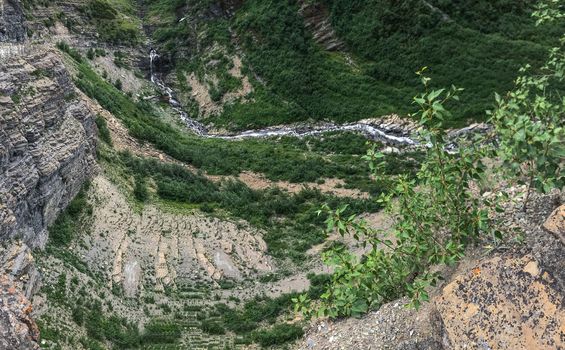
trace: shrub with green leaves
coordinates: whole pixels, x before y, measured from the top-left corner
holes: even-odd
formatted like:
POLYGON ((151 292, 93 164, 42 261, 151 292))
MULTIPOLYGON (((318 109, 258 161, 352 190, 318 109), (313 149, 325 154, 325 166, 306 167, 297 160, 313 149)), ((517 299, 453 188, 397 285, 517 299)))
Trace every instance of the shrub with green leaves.
MULTIPOLYGON (((565 99, 562 94, 565 87, 565 36, 562 36, 559 47, 551 49, 548 61, 538 72, 533 71, 531 66, 527 65, 520 69, 522 75, 515 80, 516 88, 504 97, 496 96, 497 105, 491 119, 499 141, 496 153, 503 163, 502 168, 508 176, 528 185, 526 197, 523 203, 523 210, 525 210, 532 190, 547 192, 553 188, 562 188, 565 184, 565 176, 563 172, 565 161, 565 99)), ((541 5, 535 16, 539 19, 538 24, 562 18, 564 14, 551 7, 560 1, 550 1, 541 5)))
MULTIPOLYGON (((565 71, 564 36, 561 47, 552 49, 548 61, 537 74, 524 75, 531 67, 521 68, 523 75, 516 80, 516 89, 505 98, 497 97, 497 109, 490 114, 495 131, 492 135, 483 136, 477 135, 471 142, 460 140, 457 152, 447 152, 445 132, 442 127, 445 121, 451 118, 444 106, 455 99, 461 90, 453 87, 449 90, 429 90, 429 78, 418 72, 427 91, 413 100, 421 109, 417 115, 426 132, 422 135, 427 145, 427 153, 415 180, 402 176, 392 185, 390 193, 381 195, 377 201, 383 204, 394 221, 390 231, 375 230, 354 215, 344 215, 345 206, 333 211, 327 206, 320 210, 330 214, 326 222, 328 233, 336 231, 343 235, 351 235, 369 249, 359 258, 342 245, 338 245, 323 254, 324 263, 333 266, 334 272, 326 290, 321 296, 321 302, 314 307, 307 294, 294 299, 295 309, 309 316, 356 316, 395 298, 406 295, 412 298, 412 305, 418 307, 422 301, 428 300, 427 288, 440 278, 440 274, 430 272, 430 266, 456 263, 463 255, 467 246, 486 233, 491 234, 495 242, 503 238, 488 212, 503 210, 495 203, 483 201, 469 190, 471 184, 480 182, 485 174, 484 156, 498 157, 510 178, 527 181, 528 187, 524 208, 532 189, 546 191, 563 186, 564 140, 565 100, 560 93, 564 88, 565 71)), ((560 0, 548 0, 536 13, 538 23, 564 17, 559 10, 560 0)), ((372 148, 366 156, 375 175, 380 173, 385 165, 382 155, 372 148)))
MULTIPOLYGON (((390 231, 376 230, 354 215, 344 215, 346 206, 332 211, 327 205, 321 210, 329 214, 327 221, 327 233, 336 231, 342 235, 350 235, 370 249, 359 258, 351 253, 344 245, 338 245, 323 253, 323 261, 334 269, 329 286, 321 296, 321 302, 314 311, 306 294, 295 299, 295 308, 303 313, 334 317, 341 316, 357 316, 384 303, 404 295, 410 296, 415 307, 429 298, 425 288, 436 283, 440 275, 429 271, 429 267, 436 264, 452 265, 462 257, 466 247, 490 227, 488 213, 471 193, 469 189, 470 182, 482 176, 484 169, 481 159, 485 152, 470 144, 461 146, 457 155, 446 152, 446 133, 441 124, 451 116, 443 105, 457 98, 458 88, 429 90, 429 79, 420 73, 421 79, 427 91, 413 99, 420 108, 419 119, 427 131, 422 134, 428 145, 426 157, 417 175, 417 180, 402 175, 393 183, 389 194, 383 194, 376 200, 385 206, 387 212, 395 221, 390 231)), ((385 167, 384 155, 372 148, 365 158, 369 163, 376 179, 385 167)))
POLYGON ((97 115, 95 120, 99 133, 99 135, 100 139, 110 146, 112 146, 113 145, 110 132, 108 128, 106 120, 101 116, 97 115))

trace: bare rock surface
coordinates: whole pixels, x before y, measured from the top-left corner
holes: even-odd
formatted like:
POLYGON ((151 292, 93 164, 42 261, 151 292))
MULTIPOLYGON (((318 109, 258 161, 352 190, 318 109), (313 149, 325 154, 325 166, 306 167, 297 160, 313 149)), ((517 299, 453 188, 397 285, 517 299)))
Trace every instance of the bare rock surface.
POLYGON ((40 50, 27 56, 0 62, 0 239, 20 237, 31 247, 42 246, 47 238, 47 228, 78 192, 84 181, 92 175, 95 169, 96 128, 93 114, 82 101, 78 101, 71 78, 58 54, 50 50, 40 50))
POLYGON ((561 206, 555 209, 552 213, 546 220, 543 225, 543 228, 554 235, 561 240, 562 243, 565 244, 565 205, 561 205, 561 206))
POLYGON ((39 331, 37 325, 30 317, 32 307, 29 301, 15 285, 13 281, 6 275, 0 275, 0 350, 8 350, 19 349, 17 350, 39 349, 38 341, 39 337, 39 331))
POLYGON ((32 255, 31 249, 24 243, 20 241, 16 241, 14 242, 4 242, 5 246, 0 247, 0 274, 4 274, 11 278, 16 286, 23 291, 26 298, 31 299, 34 294, 39 288, 41 280, 41 276, 35 265, 35 260, 32 255))
POLYGON ((418 310, 406 307, 409 301, 405 298, 384 305, 377 311, 372 312, 360 319, 352 318, 334 321, 321 321, 314 325, 308 332, 305 340, 299 349, 342 350, 356 349, 377 350, 391 349, 400 350, 436 350, 442 348, 441 323, 433 304, 427 304, 418 310))
POLYGON ((443 295, 435 301, 442 319, 450 349, 559 349, 565 347, 565 312, 562 293, 554 287, 554 279, 550 273, 541 269, 538 263, 529 256, 518 258, 508 258, 498 257, 485 261, 467 273, 458 277, 443 290, 443 295))
POLYGON ((262 272, 269 272, 274 269, 272 261, 266 254, 266 245, 259 233, 243 224, 207 217, 197 213, 177 212, 150 205, 145 206, 140 212, 135 212, 126 198, 115 185, 102 176, 96 176, 91 187, 90 198, 95 203, 92 222, 89 223, 91 234, 84 238, 86 245, 74 247, 90 266, 99 266, 102 273, 110 273, 109 280, 122 285, 127 296, 137 296, 141 288, 150 288, 161 292, 166 286, 181 285, 186 281, 212 282, 227 277, 234 279, 239 279, 262 272))
POLYGON ((17 0, 0 0, 0 42, 23 42, 26 37, 26 31, 22 4, 17 0))

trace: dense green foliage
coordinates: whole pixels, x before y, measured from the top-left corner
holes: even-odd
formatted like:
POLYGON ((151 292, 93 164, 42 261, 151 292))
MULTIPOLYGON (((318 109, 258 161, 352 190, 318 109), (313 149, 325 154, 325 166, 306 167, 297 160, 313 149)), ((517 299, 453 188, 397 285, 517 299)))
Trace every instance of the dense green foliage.
POLYGON ((101 40, 115 44, 123 44, 132 45, 138 43, 140 39, 140 22, 136 17, 136 13, 135 2, 130 0, 90 0, 86 6, 80 10, 85 13, 96 26, 96 30, 101 40))
MULTIPOLYGON (((329 18, 337 34, 347 45, 346 52, 328 52, 314 42, 312 33, 305 25, 297 1, 247 0, 232 18, 227 18, 210 13, 211 2, 198 0, 182 1, 157 0, 151 5, 157 19, 154 37, 176 61, 177 68, 202 75, 204 71, 219 76, 220 84, 230 77, 208 67, 206 62, 224 59, 220 51, 220 57, 208 57, 216 42, 229 54, 235 52, 236 45, 245 53, 245 71, 254 87, 250 102, 230 105, 213 121, 239 129, 300 121, 329 119, 341 122, 392 113, 406 114, 411 111, 406 102, 417 93, 417 81, 412 74, 422 66, 430 66, 430 76, 441 86, 456 81, 466 90, 460 94, 467 102, 463 105, 453 105, 454 115, 444 122, 446 126, 463 125, 466 121, 485 119, 484 110, 491 107, 494 91, 509 91, 521 62, 527 61, 538 67, 543 60, 547 48, 556 42, 562 23, 535 29, 530 13, 533 9, 532 2, 492 1, 427 1, 412 0, 402 2, 374 0, 318 0, 312 2, 321 6, 319 11, 327 10, 329 18), (237 34, 236 44, 227 35, 229 27, 237 34), (178 12, 187 17, 185 21, 179 22, 178 12)), ((220 95, 229 89, 220 88, 220 95)))
MULTIPOLYGON (((553 188, 562 188, 565 184, 565 174, 563 174, 563 167, 565 160, 565 102, 561 92, 565 87, 565 36, 562 36, 561 45, 551 50, 549 60, 542 68, 539 74, 532 74, 530 64, 521 69, 522 75, 516 81, 516 88, 504 99, 497 95, 497 107, 492 116, 492 121, 499 136, 500 142, 495 154, 504 162, 502 167, 511 178, 516 178, 516 174, 521 174, 516 179, 527 184, 528 190, 523 206, 525 211, 532 190, 547 192, 553 188)), ((539 23, 555 19, 548 7, 542 7, 536 17, 540 19, 539 23)), ((564 16, 556 12, 559 19, 564 16)))

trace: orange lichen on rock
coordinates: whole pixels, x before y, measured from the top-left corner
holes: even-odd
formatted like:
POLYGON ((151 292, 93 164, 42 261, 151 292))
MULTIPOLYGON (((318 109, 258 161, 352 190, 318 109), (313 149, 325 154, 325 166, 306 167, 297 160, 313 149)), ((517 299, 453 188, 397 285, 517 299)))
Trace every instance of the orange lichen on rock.
POLYGON ((471 271, 473 273, 460 276, 445 287, 441 296, 436 299, 436 305, 443 321, 446 338, 449 342, 452 349, 486 349, 499 350, 556 349, 565 348, 565 311, 563 307, 563 297, 557 286, 551 283, 548 272, 542 271, 538 263, 529 256, 519 258, 507 258, 497 257, 484 262, 471 271), (474 271, 480 271, 479 275, 474 271))
POLYGON ((0 349, 38 349, 39 329, 35 322, 30 316, 32 310, 32 306, 30 302, 15 285, 11 278, 6 275, 0 275, 0 349))

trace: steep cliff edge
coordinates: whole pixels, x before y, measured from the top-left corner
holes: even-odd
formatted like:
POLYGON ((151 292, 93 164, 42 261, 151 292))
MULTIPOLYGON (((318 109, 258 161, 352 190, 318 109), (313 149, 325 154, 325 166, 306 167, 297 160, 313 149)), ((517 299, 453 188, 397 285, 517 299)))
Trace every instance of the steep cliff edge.
POLYGON ((47 228, 78 192, 84 181, 92 175, 95 169, 96 129, 93 113, 77 98, 71 78, 58 54, 53 51, 40 50, 31 54, 0 63, 0 239, 20 237, 31 247, 43 246, 47 238, 47 228))

